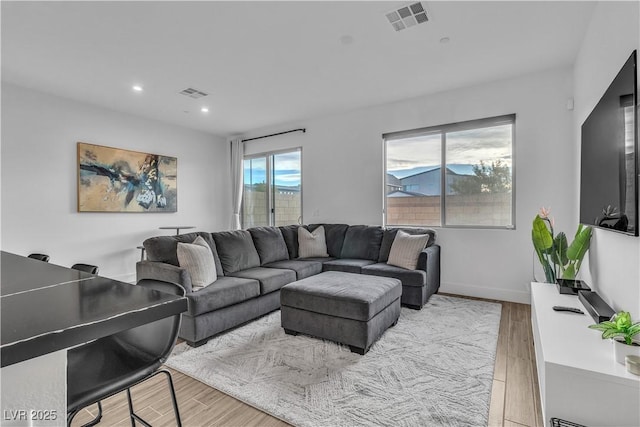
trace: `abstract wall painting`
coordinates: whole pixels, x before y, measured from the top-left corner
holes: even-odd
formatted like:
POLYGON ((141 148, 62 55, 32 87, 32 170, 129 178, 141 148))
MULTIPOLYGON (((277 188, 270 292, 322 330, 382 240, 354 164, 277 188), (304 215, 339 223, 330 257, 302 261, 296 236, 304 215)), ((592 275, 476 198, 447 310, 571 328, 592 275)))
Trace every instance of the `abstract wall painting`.
POLYGON ((177 212, 177 158, 78 142, 78 212, 177 212))

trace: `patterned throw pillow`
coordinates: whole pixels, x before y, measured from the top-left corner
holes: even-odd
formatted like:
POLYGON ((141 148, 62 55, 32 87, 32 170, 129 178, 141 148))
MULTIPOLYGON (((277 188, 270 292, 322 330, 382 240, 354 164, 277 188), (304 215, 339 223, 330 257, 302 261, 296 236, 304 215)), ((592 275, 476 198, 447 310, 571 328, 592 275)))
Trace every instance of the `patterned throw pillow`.
POLYGON ((400 230, 399 230, 396 235, 391 248, 387 264, 396 266, 411 270, 415 270, 416 269, 420 253, 425 248, 429 238, 428 234, 411 235, 400 230))
POLYGON ((323 226, 320 226, 312 232, 310 232, 306 229, 302 227, 298 227, 299 258, 322 257, 328 257, 325 235, 325 231, 323 226))
POLYGON ((214 258, 210 247, 202 237, 198 236, 191 244, 187 243, 177 243, 177 256, 180 267, 184 268, 189 272, 191 279, 193 291, 199 290, 210 285, 217 279, 217 275, 214 258))

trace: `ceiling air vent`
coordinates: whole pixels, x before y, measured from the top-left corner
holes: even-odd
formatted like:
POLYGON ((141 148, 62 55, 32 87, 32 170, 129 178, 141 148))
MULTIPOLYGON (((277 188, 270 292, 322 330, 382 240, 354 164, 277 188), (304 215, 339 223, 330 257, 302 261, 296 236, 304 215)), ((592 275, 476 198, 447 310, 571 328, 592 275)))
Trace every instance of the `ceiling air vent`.
POLYGON ((390 12, 385 15, 396 32, 428 21, 427 13, 422 3, 418 2, 419 3, 413 3, 390 12))
POLYGON ((203 97, 208 96, 208 94, 199 90, 192 88, 187 88, 178 93, 190 97, 196 99, 203 97))

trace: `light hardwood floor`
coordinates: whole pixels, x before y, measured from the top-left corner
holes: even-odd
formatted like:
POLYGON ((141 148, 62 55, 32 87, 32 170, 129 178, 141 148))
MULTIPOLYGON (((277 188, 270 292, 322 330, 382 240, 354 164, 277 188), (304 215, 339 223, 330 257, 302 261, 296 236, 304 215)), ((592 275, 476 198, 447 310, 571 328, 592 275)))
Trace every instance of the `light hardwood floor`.
MULTIPOLYGON (((499 333, 489 416, 489 426, 519 427, 524 426, 533 427, 544 426, 541 414, 530 318, 530 305, 496 301, 502 303, 502 314, 499 333)), ((181 373, 171 370, 177 394, 183 425, 199 427, 210 426, 286 426, 287 424, 181 373)), ((135 409, 141 416, 155 427, 176 425, 164 375, 156 377, 132 389, 135 409)), ((125 392, 103 401, 103 417, 100 426, 130 426, 125 392)), ((91 420, 98 410, 95 404, 76 416, 73 426, 79 426, 91 420)))

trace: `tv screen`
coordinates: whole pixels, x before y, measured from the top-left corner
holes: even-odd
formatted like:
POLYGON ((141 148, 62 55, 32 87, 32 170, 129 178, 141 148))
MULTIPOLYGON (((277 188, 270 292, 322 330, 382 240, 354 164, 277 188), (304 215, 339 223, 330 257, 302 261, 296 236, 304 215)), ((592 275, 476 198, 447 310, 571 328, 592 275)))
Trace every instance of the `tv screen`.
POLYGON ((605 229, 638 236, 638 134, 637 123, 638 115, 637 92, 636 51, 634 51, 617 75, 594 109, 582 125, 581 142, 580 223, 605 229))

